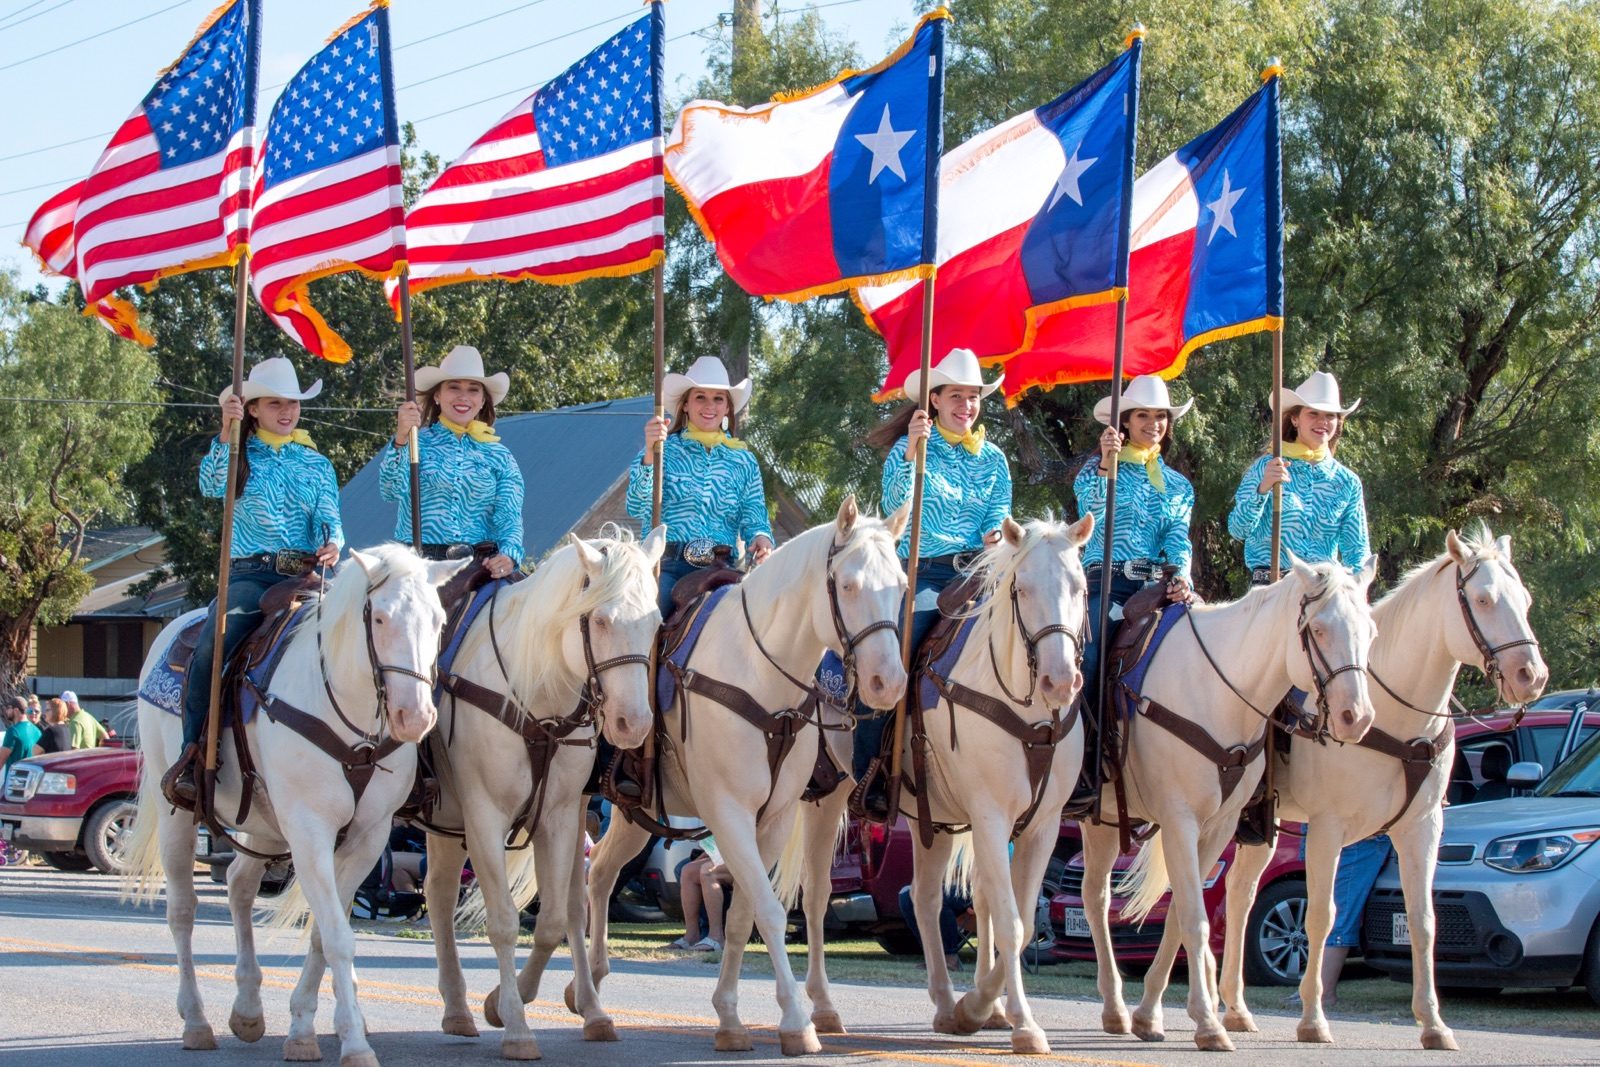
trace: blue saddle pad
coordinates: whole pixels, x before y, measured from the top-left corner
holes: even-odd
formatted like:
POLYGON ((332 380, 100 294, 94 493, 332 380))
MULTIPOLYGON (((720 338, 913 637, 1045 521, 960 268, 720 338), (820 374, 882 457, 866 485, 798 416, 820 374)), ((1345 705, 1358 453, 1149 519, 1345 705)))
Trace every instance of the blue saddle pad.
MULTIPOLYGON (((318 601, 311 600, 300 603, 286 626, 281 629, 277 639, 247 676, 252 685, 241 686, 231 710, 246 723, 250 722, 259 706, 255 690, 266 691, 287 643, 318 601)), ((172 670, 168 663, 176 637, 187 625, 176 629, 173 637, 162 650, 156 665, 141 683, 139 697, 171 714, 181 715, 184 675, 172 670)), ((206 613, 208 609, 197 609, 184 617, 188 621, 206 613)))
POLYGON ((460 616, 453 630, 449 633, 439 658, 434 693, 435 703, 443 701, 445 680, 453 673, 454 661, 466 636, 477 618, 505 580, 497 579, 487 583, 475 590, 472 599, 460 616))
POLYGON ((1138 703, 1149 668, 1159 648, 1172 629, 1189 610, 1189 605, 1182 603, 1173 603, 1162 606, 1155 633, 1140 658, 1130 670, 1124 673, 1120 681, 1114 683, 1114 693, 1113 706, 1121 710, 1124 716, 1131 718, 1137 711, 1138 703))
POLYGON ((939 699, 939 691, 931 675, 936 674, 943 678, 948 678, 961 656, 976 622, 976 616, 968 616, 961 623, 954 638, 943 654, 918 675, 917 681, 920 709, 927 710, 936 707, 939 699))
POLYGON ((667 662, 682 670, 687 663, 712 612, 723 597, 734 586, 728 585, 715 588, 705 595, 706 600, 699 610, 684 638, 670 656, 659 665, 656 682, 657 690, 657 706, 663 713, 672 707, 677 695, 677 680, 673 671, 668 669, 667 662))

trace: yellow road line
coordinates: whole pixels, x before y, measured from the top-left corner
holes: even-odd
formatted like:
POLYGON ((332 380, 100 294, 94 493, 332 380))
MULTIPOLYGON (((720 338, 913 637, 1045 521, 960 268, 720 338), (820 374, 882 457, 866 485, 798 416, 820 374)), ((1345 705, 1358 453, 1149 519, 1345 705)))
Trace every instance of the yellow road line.
MULTIPOLYGON (((962 1049, 959 1054, 901 1051, 866 1045, 867 1041, 900 1045, 925 1044, 927 1039, 876 1034, 870 1038, 851 1035, 827 1035, 828 1053, 853 1058, 871 1058, 954 1067, 986 1066, 993 1057, 1013 1055, 1009 1047, 962 1049), (834 1048, 838 1042, 859 1046, 849 1049, 834 1048)), ((154 962, 149 954, 2 936, 0 944, 30 954, 71 962, 111 966, 175 975, 179 971, 176 963, 154 962)), ((606 1010, 613 1018, 645 1020, 626 1027, 632 1032, 680 1035, 688 1028, 715 1028, 719 1021, 714 1018, 659 1012, 642 1009, 620 1008, 606 1010)), ((363 979, 359 982, 361 999, 429 1007, 442 1010, 443 1004, 437 990, 430 987, 363 979)), ((527 1004, 529 1018, 558 1023, 576 1020, 561 1002, 539 1000, 527 1004)), ((1094 1067, 1157 1067, 1147 1062, 1051 1053, 1049 1059, 1094 1067)), ((300 971, 288 968, 262 967, 263 987, 293 991, 300 971)), ((218 963, 196 966, 197 977, 231 985, 235 980, 232 969, 218 963)), ((778 1045, 778 1039, 772 1027, 751 1027, 752 1040, 763 1044, 778 1045)), ((320 991, 331 995, 330 981, 325 977, 320 991)))

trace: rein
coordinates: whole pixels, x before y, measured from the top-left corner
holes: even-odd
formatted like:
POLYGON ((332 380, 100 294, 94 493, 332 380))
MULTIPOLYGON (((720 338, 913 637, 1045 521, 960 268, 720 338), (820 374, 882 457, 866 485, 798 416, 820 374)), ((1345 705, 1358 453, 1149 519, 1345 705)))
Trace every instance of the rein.
POLYGON ((1015 574, 1010 581, 1010 597, 1013 620, 1017 630, 1025 645, 1029 674, 1027 695, 1019 698, 1007 685, 1000 670, 994 648, 992 629, 988 637, 988 653, 996 682, 1011 701, 1024 707, 1032 707, 1038 680, 1038 646, 1045 637, 1058 633, 1064 635, 1074 644, 1076 666, 1081 669, 1085 654, 1085 631, 1087 627, 1087 588, 1084 595, 1085 607, 1084 624, 1075 632, 1064 624, 1052 623, 1031 634, 1021 616, 1015 574))

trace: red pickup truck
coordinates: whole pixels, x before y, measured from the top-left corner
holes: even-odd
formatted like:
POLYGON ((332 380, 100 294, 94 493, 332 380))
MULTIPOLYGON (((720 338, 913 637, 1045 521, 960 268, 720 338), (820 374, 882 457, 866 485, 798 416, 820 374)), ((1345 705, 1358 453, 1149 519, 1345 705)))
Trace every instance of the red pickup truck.
POLYGON ((0 791, 0 838, 17 848, 35 852, 57 869, 71 871, 95 869, 108 874, 122 874, 134 819, 141 759, 139 751, 114 745, 27 757, 12 766, 0 791))

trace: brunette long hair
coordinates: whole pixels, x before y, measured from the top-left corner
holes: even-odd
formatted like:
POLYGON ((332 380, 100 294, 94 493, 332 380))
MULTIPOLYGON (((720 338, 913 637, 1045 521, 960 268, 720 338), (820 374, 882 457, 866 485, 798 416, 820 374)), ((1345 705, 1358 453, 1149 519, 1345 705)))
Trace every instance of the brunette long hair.
MULTIPOLYGON (((918 407, 916 401, 908 401, 895 410, 890 416, 867 432, 864 438, 865 444, 887 456, 897 441, 907 435, 909 424, 918 407)), ((939 393, 946 387, 942 385, 930 388, 930 397, 939 393)), ((930 409, 930 419, 935 417, 930 409)))
MULTIPOLYGON (((1297 405, 1284 411, 1282 418, 1282 441, 1291 442, 1298 440, 1298 433, 1291 416, 1306 409, 1301 405, 1297 405)), ((1336 414, 1337 426, 1330 438, 1327 446, 1330 456, 1336 453, 1346 419, 1343 414, 1336 414)), ((1272 448, 1270 438, 1263 447, 1263 454, 1270 454, 1272 448)))
POLYGON ((250 475, 248 444, 258 426, 258 420, 251 407, 258 399, 246 402, 244 415, 239 428, 239 455, 238 474, 235 486, 235 497, 242 497, 250 475))
MULTIPOLYGON (((422 425, 427 426, 437 422, 441 413, 437 400, 437 389, 445 382, 441 382, 421 395, 421 413, 422 425)), ((492 427, 496 419, 494 402, 487 385, 479 383, 483 390, 484 405, 477 419, 492 427)))
MULTIPOLYGON (((669 434, 679 433, 691 425, 685 409, 690 395, 698 386, 685 391, 680 399, 675 412, 671 413, 671 422, 669 426, 669 434)), ((735 412, 731 390, 719 390, 727 394, 729 410, 726 418, 728 435, 738 437, 739 415, 735 412)))

